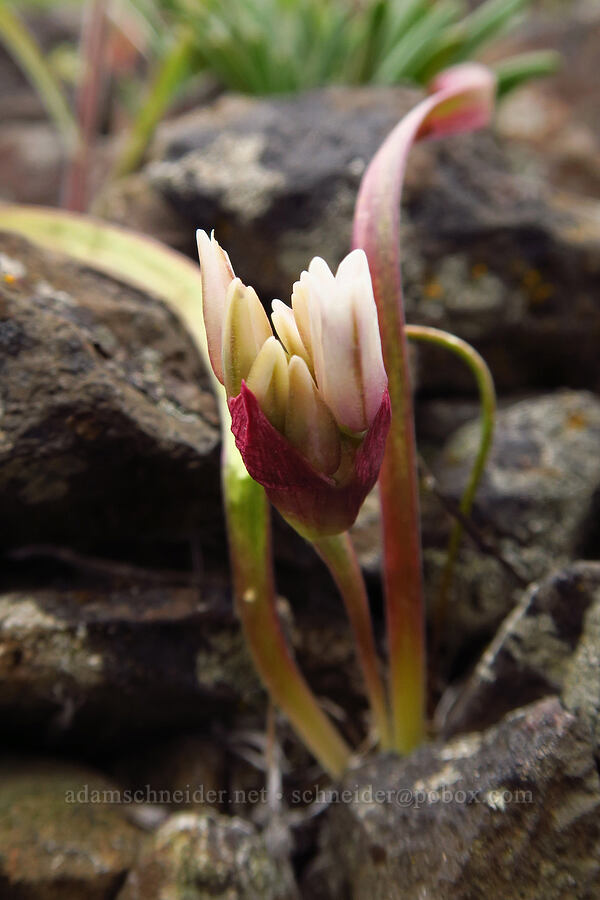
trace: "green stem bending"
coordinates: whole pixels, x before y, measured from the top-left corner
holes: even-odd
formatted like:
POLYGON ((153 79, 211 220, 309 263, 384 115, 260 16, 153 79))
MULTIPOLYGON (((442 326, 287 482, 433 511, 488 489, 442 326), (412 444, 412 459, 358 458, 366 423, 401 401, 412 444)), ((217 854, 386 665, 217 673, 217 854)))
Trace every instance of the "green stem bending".
MULTIPOLYGON (((481 434, 479 448, 465 489, 460 504, 460 510, 466 517, 470 514, 476 493, 492 443, 495 423, 496 399, 493 380, 490 370, 481 355, 470 345, 463 340, 451 334, 431 327, 415 325, 406 325, 406 333, 408 338, 438 345, 456 354, 472 370, 477 383, 481 405, 481 434)), ((446 617, 447 599, 452 579, 458 551, 463 532, 463 524, 456 520, 450 534, 445 565, 442 574, 439 594, 434 617, 436 635, 440 635, 446 617)))
POLYGON ((0 39, 21 68, 37 92, 49 115, 53 121, 67 149, 72 150, 77 141, 78 127, 60 87, 37 45, 26 28, 9 7, 0 0, 0 39))
POLYGON ((283 712, 306 745, 331 777, 339 778, 348 766, 351 758, 351 750, 320 707, 290 653, 277 615, 273 573, 269 515, 269 506, 264 489, 249 477, 229 429, 229 413, 225 403, 221 402, 223 441, 222 475, 229 544, 237 609, 253 660, 263 682, 274 702, 283 712))
POLYGON ((386 694, 380 672, 367 595, 364 580, 350 535, 346 532, 342 534, 319 538, 313 541, 314 548, 326 565, 335 581, 342 596, 353 631, 359 661, 362 669, 375 726, 382 749, 390 749, 390 733, 386 694))

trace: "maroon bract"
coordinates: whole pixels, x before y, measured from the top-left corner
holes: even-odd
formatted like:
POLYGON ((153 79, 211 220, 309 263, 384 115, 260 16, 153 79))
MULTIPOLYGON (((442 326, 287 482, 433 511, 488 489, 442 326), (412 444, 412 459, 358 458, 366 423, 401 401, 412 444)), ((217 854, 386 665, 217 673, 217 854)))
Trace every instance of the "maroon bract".
POLYGON ((271 424, 261 409, 254 395, 243 382, 240 394, 228 401, 232 417, 232 432, 249 474, 264 487, 270 500, 297 529, 308 536, 334 534, 347 530, 352 525, 365 498, 377 480, 390 423, 390 406, 388 393, 386 388, 377 415, 361 442, 357 446, 346 449, 350 456, 347 478, 338 482, 314 469, 306 459, 271 424))

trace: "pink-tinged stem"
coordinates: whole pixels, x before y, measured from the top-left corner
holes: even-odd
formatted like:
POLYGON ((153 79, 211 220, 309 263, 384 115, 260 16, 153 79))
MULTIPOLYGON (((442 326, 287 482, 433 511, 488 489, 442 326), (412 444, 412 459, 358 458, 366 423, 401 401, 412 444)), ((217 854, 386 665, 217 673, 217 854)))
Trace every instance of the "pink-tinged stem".
POLYGON ((88 204, 89 174, 92 161, 92 151, 99 124, 100 101, 104 79, 105 48, 108 25, 106 13, 107 9, 107 0, 94 0, 86 6, 82 32, 80 55, 84 68, 82 81, 77 92, 76 105, 79 128, 79 140, 73 156, 67 169, 63 193, 63 207, 71 211, 81 212, 86 210, 88 204))
MULTIPOLYGON (((269 505, 263 488, 249 477, 224 419, 223 426, 224 447, 222 472, 230 554, 232 566, 237 609, 251 654, 262 681, 276 705, 282 710, 306 745, 327 772, 334 778, 339 778, 348 766, 352 752, 318 704, 291 655, 277 615, 273 574, 269 505)), ((223 416, 227 407, 223 404, 223 416)))
POLYGON ((388 375, 392 414, 392 422, 380 476, 380 487, 384 536, 384 580, 390 665, 390 692, 392 739, 394 748, 401 752, 409 752, 423 739, 425 724, 425 662, 424 611, 414 422, 401 284, 399 244, 401 194, 408 152, 415 140, 473 129, 488 124, 493 107, 495 82, 490 70, 475 64, 467 64, 442 72, 433 85, 433 93, 410 112, 388 136, 365 172, 356 205, 352 246, 364 248, 368 258, 378 311, 384 361, 388 375))
POLYGON ((380 673, 367 593, 364 580, 350 535, 346 532, 342 534, 316 539, 312 544, 327 566, 336 583, 344 602, 353 632, 359 661, 362 669, 373 718, 373 722, 377 730, 380 744, 383 749, 389 749, 390 745, 389 717, 385 689, 380 673))

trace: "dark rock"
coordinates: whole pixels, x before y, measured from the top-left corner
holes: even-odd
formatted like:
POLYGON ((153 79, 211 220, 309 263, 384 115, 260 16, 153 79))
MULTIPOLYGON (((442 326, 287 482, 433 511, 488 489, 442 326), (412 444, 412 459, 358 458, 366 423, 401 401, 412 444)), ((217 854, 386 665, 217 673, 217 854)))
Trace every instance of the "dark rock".
POLYGON ((597 760, 600 766, 600 591, 596 589, 592 601, 584 614, 582 634, 565 673, 563 685, 563 701, 567 707, 588 723, 592 733, 593 745, 597 760))
POLYGON ((241 710, 264 709, 264 700, 230 604, 228 587, 206 580, 201 590, 172 586, 159 587, 133 583, 90 588, 22 592, 0 595, 0 714, 14 741, 99 748, 123 748, 130 737, 152 731, 171 729, 210 728, 210 720, 217 715, 223 722, 241 710))
MULTIPOLYGON (((510 563, 526 583, 542 578, 558 566, 583 555, 594 557, 589 524, 593 519, 600 483, 600 459, 595 450, 600 439, 600 401, 590 393, 566 391, 514 403, 498 413, 494 445, 473 505, 472 520, 478 532, 510 563)), ((467 536, 464 540, 451 593, 444 644, 455 652, 470 639, 487 641, 521 594, 518 583, 493 555, 485 555, 467 536)), ((467 479, 479 440, 479 425, 475 421, 454 433, 432 466, 440 491, 457 504, 467 479)), ((426 538, 425 562, 428 583, 436 590, 445 553, 447 517, 440 514, 439 502, 429 495, 423 506, 423 527, 426 538)))
POLYGON ((139 198, 161 196, 193 234, 194 227, 215 228, 240 277, 256 286, 265 297, 288 296, 293 282, 316 252, 333 262, 348 251, 354 200, 361 174, 382 138, 420 95, 412 90, 369 89, 356 91, 337 89, 291 97, 263 99, 226 95, 211 105, 161 125, 150 151, 151 160, 141 176, 135 176, 133 192, 137 195, 143 218, 136 218, 136 205, 120 199, 122 190, 128 199, 132 193, 127 180, 110 193, 103 211, 120 222, 125 206, 137 228, 142 224, 153 233, 163 225, 143 216, 144 203, 139 198))
MULTIPOLYGON (((534 580, 548 563, 575 554, 586 540, 587 525, 593 508, 594 495, 600 486, 600 460, 594 450, 600 437, 600 400, 591 393, 561 391, 513 403, 498 413, 493 447, 476 497, 473 519, 484 527, 489 523, 499 536, 503 536, 519 548, 519 563, 534 580)), ((439 490, 452 500, 458 501, 466 483, 479 441, 479 423, 475 421, 457 430, 431 465, 439 490)))
POLYGON ((202 900, 209 897, 218 900, 292 900, 298 896, 289 862, 270 853, 267 844, 250 823, 235 817, 229 818, 212 813, 201 815, 183 813, 169 819, 155 835, 152 844, 142 856, 137 866, 131 871, 123 888, 118 895, 118 900, 160 900, 167 897, 184 897, 188 900, 202 900))
POLYGON ((331 804, 321 834, 322 846, 307 883, 307 896, 314 898, 352 897, 356 900, 473 900, 482 896, 495 900, 565 900, 595 900, 600 882, 600 784, 587 729, 553 699, 516 711, 486 733, 469 735, 447 744, 437 743, 419 749, 408 758, 378 758, 349 774, 340 787, 350 792, 331 804))
POLYGON ((585 708, 591 723, 600 711, 600 670, 597 665, 600 643, 597 622, 600 605, 600 563, 580 562, 552 575, 544 581, 531 587, 518 605, 508 617, 463 687, 453 687, 441 706, 440 712, 443 720, 440 724, 446 736, 483 727, 500 719, 508 710, 547 695, 565 692, 565 702, 568 708, 580 711, 585 708))
POLYGON ((119 760, 113 771, 120 782, 129 784, 132 790, 142 791, 149 788, 157 793, 157 801, 167 807, 188 808, 209 806, 218 808, 225 779, 225 756, 223 748, 199 735, 185 734, 158 743, 145 746, 124 759, 119 760))
MULTIPOLYGON (((597 348, 600 337, 598 248, 600 236, 597 213, 581 208, 581 200, 549 197, 542 179, 516 176, 505 153, 488 132, 420 146, 412 153, 405 199, 405 224, 402 241, 408 319, 446 328, 474 342, 489 362, 501 389, 513 390, 528 386, 592 387, 600 383, 597 348)), ((214 228, 228 250, 237 273, 266 299, 289 296, 291 285, 313 255, 323 255, 333 266, 348 250, 355 197, 362 172, 387 133, 420 96, 416 91, 376 88, 352 89, 334 88, 289 98, 258 99, 229 96, 162 126, 150 152, 151 161, 131 189, 127 180, 112 190, 103 210, 108 216, 176 242, 178 247, 194 255, 192 234, 194 227, 214 228), (182 225, 178 226, 169 215, 164 226, 145 213, 167 201, 182 225)), ((430 391, 473 391, 472 377, 462 364, 438 349, 421 348, 420 385, 430 391)))
POLYGON ((0 894, 4 900, 112 900, 134 862, 143 836, 141 832, 126 820, 120 804, 102 802, 102 797, 113 796, 117 786, 95 772, 77 766, 47 761, 25 760, 18 762, 7 760, 0 763, 0 894))
MULTIPOLYGON (((498 412, 494 445, 475 499, 472 520, 476 530, 494 553, 485 553, 466 534, 463 538, 448 606, 447 622, 442 642, 451 660, 466 651, 480 651, 521 595, 519 581, 498 561, 498 553, 509 564, 525 584, 544 577, 558 566, 580 556, 593 558, 600 554, 600 538, 596 526, 600 487, 600 458, 597 452, 600 439, 600 401, 591 393, 563 391, 508 404, 498 412)), ((479 421, 460 426, 430 462, 440 492, 458 505, 479 443, 479 421)), ((422 492, 422 519, 426 589, 431 606, 436 601, 451 521, 433 493, 422 492)), ((378 572, 381 548, 378 502, 374 494, 366 503, 353 530, 363 565, 372 573, 378 572)))
MULTIPOLYGON (((241 627, 232 609, 231 588, 223 575, 205 572, 200 588, 105 577, 103 582, 80 576, 75 586, 16 591, 0 594, 0 715, 7 731, 6 741, 18 747, 31 744, 115 753, 124 758, 132 741, 149 740, 145 762, 137 748, 136 772, 158 772, 156 759, 168 749, 156 747, 156 734, 198 732, 198 737, 210 738, 216 727, 222 744, 229 728, 263 728, 266 700, 245 645, 241 627)), ((326 696, 341 708, 352 711, 353 738, 361 739, 361 713, 365 704, 363 683, 358 670, 351 636, 339 600, 328 614, 314 617, 311 610, 298 609, 298 618, 292 623, 288 607, 281 601, 281 613, 302 670, 318 695, 326 696)), ((169 782, 194 780, 193 766, 177 739, 169 752, 169 782), (183 753, 181 774, 177 774, 177 752, 183 753)), ((147 778, 159 787, 160 780, 147 778)))
POLYGON ((93 540, 128 538, 142 541, 150 535, 184 539, 208 526, 215 542, 222 540, 218 486, 218 431, 215 404, 193 344, 176 318, 157 300, 58 255, 43 251, 12 235, 2 235, 0 246, 0 358, 1 378, 0 487, 3 500, 0 515, 0 535, 4 546, 33 541, 75 544, 93 540))

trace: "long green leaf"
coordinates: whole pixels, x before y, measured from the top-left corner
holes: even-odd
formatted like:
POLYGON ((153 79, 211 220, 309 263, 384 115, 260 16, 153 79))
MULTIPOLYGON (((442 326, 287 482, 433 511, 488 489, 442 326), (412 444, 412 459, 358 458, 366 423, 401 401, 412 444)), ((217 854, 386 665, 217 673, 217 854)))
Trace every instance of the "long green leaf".
POLYGON ((429 13, 418 21, 394 47, 392 51, 381 61, 374 74, 374 81, 385 84, 392 84, 402 80, 411 80, 414 71, 428 55, 430 48, 434 48, 447 27, 456 19, 460 11, 460 5, 452 0, 444 0, 434 5, 429 13))
POLYGON ((460 57, 463 61, 470 58, 477 49, 492 38, 496 36, 515 18, 516 14, 528 4, 531 0, 489 0, 482 4, 469 16, 463 20, 462 25, 465 31, 465 38, 460 57))
POLYGON ((560 53, 550 50, 541 50, 517 55, 497 63, 494 67, 498 83, 498 96, 502 97, 525 82, 534 78, 545 77, 553 74, 559 70, 563 62, 563 58, 560 53))
POLYGON ((48 66, 39 47, 24 25, 8 6, 0 0, 0 38, 9 52, 20 66, 35 89, 68 149, 73 150, 78 138, 78 126, 70 110, 62 90, 48 66))

